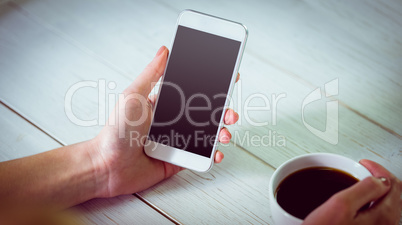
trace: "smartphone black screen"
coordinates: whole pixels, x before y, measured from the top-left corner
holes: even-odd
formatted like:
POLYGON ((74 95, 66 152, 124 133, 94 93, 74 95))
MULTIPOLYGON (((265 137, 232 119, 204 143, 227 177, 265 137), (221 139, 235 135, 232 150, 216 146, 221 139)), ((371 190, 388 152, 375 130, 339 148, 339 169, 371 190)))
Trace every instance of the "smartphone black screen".
POLYGON ((241 42, 182 26, 178 26, 170 57, 160 92, 152 126, 149 135, 150 140, 170 146, 188 151, 206 157, 210 157, 223 109, 238 55, 239 54, 241 42))

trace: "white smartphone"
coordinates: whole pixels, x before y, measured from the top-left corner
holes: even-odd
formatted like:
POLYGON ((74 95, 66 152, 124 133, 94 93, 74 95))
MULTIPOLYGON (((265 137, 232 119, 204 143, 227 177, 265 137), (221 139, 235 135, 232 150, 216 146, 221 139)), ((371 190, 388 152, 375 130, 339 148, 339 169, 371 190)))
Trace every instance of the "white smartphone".
POLYGON ((248 33, 247 28, 242 24, 190 10, 185 10, 179 15, 170 53, 165 71, 161 81, 151 124, 145 146, 145 151, 148 156, 174 164, 182 167, 201 172, 206 172, 212 168, 215 153, 218 142, 218 136, 223 124, 223 118, 234 86, 248 33))

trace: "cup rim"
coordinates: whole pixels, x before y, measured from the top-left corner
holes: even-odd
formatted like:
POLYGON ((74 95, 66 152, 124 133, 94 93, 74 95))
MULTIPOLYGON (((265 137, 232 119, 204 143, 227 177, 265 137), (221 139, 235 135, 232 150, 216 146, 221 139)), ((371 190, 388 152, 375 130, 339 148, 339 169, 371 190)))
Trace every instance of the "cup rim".
MULTIPOLYGON (((273 188, 274 179, 283 168, 293 162, 302 158, 306 158, 314 156, 328 156, 340 158, 351 162, 356 163, 361 166, 361 168, 371 175, 371 173, 362 165, 354 160, 342 155, 331 153, 307 153, 309 154, 304 154, 290 159, 281 164, 274 172, 271 177, 269 184, 269 197, 274 201, 272 201, 281 212, 284 215, 289 219, 296 223, 300 223, 301 224, 304 220, 298 218, 292 215, 282 208, 277 201, 275 197, 275 190, 273 188)), ((351 172, 345 171, 346 172, 350 173, 351 172)), ((299 168, 302 169, 304 168, 299 168)))

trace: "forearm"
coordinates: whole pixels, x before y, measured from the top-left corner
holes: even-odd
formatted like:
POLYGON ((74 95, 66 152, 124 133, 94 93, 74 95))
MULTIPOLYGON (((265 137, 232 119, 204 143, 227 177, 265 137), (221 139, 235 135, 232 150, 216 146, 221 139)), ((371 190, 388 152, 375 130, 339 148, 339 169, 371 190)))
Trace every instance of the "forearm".
POLYGON ((97 164, 91 156, 94 146, 93 141, 88 141, 50 151, 28 157, 0 163, 0 211, 16 207, 50 209, 63 209, 90 199, 101 196, 101 187, 105 182, 106 177, 99 176, 100 173, 97 164))

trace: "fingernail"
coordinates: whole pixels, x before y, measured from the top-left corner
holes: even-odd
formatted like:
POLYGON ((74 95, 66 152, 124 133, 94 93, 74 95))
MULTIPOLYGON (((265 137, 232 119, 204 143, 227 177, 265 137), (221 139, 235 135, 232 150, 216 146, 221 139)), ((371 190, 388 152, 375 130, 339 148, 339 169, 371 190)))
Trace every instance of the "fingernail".
POLYGON ((383 183, 385 186, 390 186, 391 183, 389 178, 382 177, 380 178, 379 178, 383 183))
POLYGON ((164 52, 165 48, 165 46, 164 46, 160 47, 160 48, 157 53, 155 57, 156 57, 160 55, 164 52))

